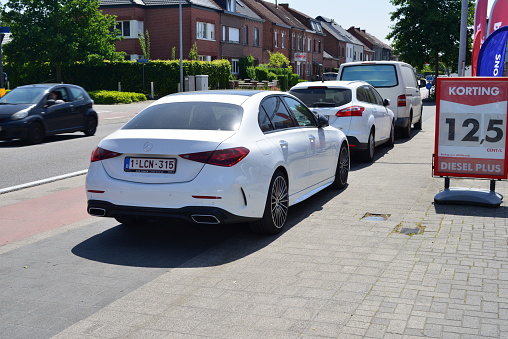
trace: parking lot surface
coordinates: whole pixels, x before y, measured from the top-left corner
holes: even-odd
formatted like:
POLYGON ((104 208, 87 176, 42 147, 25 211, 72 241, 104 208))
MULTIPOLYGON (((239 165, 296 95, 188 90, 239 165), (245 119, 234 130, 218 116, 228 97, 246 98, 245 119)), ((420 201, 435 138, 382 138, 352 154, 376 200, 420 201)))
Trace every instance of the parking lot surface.
MULTIPOLYGON (((66 204, 76 204, 64 192, 76 190, 84 184, 83 176, 0 195, 0 218, 14 226, 23 224, 16 208, 31 201, 53 199, 59 208, 41 213, 40 223, 49 227, 0 244, 0 331, 1 338, 348 338, 508 338, 508 238, 506 201, 498 208, 433 204, 434 196, 444 187, 444 179, 432 177, 432 157, 434 142, 434 105, 424 107, 423 131, 413 131, 410 140, 398 140, 394 148, 380 148, 373 163, 367 165, 353 160, 348 187, 342 191, 327 190, 291 208, 286 231, 277 237, 255 236, 243 225, 213 226, 195 226, 179 223, 151 225, 145 229, 126 228, 113 220, 84 216, 54 226, 66 212, 66 204)), ((452 179, 452 187, 489 189, 489 182, 484 180, 452 179)), ((506 182, 497 182, 496 191, 506 196, 506 182)))

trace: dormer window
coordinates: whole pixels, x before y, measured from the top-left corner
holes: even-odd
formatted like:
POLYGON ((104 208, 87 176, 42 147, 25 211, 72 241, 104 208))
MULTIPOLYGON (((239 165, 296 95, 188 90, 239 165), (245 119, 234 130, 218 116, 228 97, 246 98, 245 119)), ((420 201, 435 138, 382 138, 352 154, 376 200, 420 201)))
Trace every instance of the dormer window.
POLYGON ((236 0, 226 0, 226 10, 232 12, 236 12, 236 0))
POLYGON ((322 29, 320 23, 318 22, 312 21, 311 23, 314 30, 316 32, 321 34, 322 33, 322 29))

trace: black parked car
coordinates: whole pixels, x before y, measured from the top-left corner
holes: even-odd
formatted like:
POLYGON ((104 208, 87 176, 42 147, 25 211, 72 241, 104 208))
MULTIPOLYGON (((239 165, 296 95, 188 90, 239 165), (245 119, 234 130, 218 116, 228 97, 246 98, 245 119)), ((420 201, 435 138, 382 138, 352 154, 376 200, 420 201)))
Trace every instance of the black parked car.
POLYGON ((17 87, 0 98, 0 140, 23 139, 33 144, 42 142, 45 136, 63 133, 81 131, 88 136, 95 135, 98 123, 98 117, 93 107, 93 101, 85 90, 79 86, 67 84, 37 84, 17 87))

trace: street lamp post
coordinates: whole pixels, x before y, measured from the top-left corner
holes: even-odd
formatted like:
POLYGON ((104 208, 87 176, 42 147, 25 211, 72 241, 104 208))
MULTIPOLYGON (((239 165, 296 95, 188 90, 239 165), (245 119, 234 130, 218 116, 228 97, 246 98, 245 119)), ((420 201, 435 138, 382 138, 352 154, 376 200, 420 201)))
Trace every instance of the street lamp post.
POLYGON ((462 0, 461 18, 460 29, 460 45, 459 50, 458 69, 458 73, 459 77, 464 77, 465 67, 466 50, 467 40, 467 26, 468 4, 468 0, 462 0))
POLYGON ((184 92, 183 75, 183 45, 182 30, 183 32, 182 25, 182 0, 179 0, 179 45, 180 73, 180 92, 184 92))

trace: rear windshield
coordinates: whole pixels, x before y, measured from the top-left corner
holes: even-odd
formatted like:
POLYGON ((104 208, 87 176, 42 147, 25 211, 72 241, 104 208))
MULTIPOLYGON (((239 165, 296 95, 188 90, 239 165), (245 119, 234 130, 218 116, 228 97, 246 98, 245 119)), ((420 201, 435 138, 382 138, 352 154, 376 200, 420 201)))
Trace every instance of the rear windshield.
POLYGON ((393 87, 398 85, 396 70, 394 65, 356 65, 354 66, 347 66, 343 67, 341 74, 341 80, 350 81, 361 80, 369 83, 375 87, 393 87))
POLYGON ((182 102, 180 103, 168 103, 151 106, 142 111, 125 125, 122 129, 181 129, 204 130, 216 130, 237 131, 243 114, 243 110, 240 106, 231 104, 211 102, 182 102))
POLYGON ((294 89, 289 92, 298 98, 305 103, 306 106, 311 107, 336 107, 344 105, 349 103, 352 99, 352 94, 350 89, 346 88, 309 87, 309 88, 294 89))

